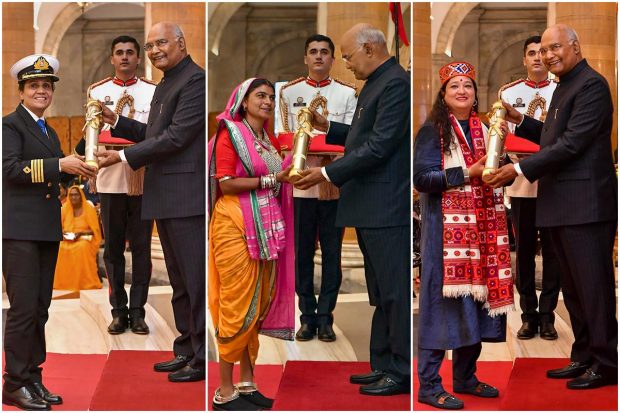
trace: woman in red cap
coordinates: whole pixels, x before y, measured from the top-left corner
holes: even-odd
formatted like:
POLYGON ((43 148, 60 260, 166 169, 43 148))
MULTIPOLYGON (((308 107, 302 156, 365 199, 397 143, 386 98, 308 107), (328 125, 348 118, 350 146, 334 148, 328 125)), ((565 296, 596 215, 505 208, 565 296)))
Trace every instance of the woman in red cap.
POLYGON ((418 401, 442 409, 461 409, 465 404, 443 388, 439 371, 446 350, 453 349, 453 390, 457 393, 466 393, 482 397, 497 397, 499 393, 497 389, 478 380, 475 374, 482 341, 505 342, 506 313, 514 307, 509 245, 502 189, 495 190, 482 182, 481 177, 486 157, 488 131, 477 115, 478 106, 474 67, 466 62, 453 62, 441 68, 439 72, 442 84, 429 117, 416 136, 414 155, 414 185, 420 193, 422 208, 422 264, 419 317, 418 372, 419 382, 418 401))

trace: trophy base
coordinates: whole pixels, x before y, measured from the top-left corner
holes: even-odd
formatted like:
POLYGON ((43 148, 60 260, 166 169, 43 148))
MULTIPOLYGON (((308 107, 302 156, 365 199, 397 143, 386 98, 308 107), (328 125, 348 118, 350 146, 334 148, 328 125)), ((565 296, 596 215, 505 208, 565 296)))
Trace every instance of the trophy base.
POLYGON ((89 160, 85 161, 86 164, 95 168, 96 169, 98 169, 98 162, 95 160, 89 160))
POLYGON ((302 177, 299 172, 298 170, 291 170, 288 175, 289 181, 293 184, 302 179, 302 177))
POLYGON ((483 171, 482 176, 481 178, 483 182, 487 183, 491 180, 492 176, 491 173, 495 171, 497 169, 493 168, 485 168, 483 171))

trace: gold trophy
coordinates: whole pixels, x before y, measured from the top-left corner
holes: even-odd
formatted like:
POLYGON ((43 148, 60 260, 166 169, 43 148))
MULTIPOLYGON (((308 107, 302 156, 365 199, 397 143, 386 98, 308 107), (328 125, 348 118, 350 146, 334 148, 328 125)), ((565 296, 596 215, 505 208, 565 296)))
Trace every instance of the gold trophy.
POLYGON ((482 179, 485 183, 489 181, 491 172, 498 169, 501 158, 504 152, 504 148, 505 136, 500 128, 501 121, 505 120, 506 110, 503 106, 501 101, 497 101, 493 105, 489 118, 490 125, 489 128, 489 140, 487 148, 487 156, 485 166, 482 175, 482 179))
POLYGON ((90 98, 90 94, 88 94, 89 98, 86 105, 85 124, 82 130, 84 134, 85 144, 85 163, 98 169, 98 160, 94 153, 98 145, 98 138, 101 130, 104 124, 102 114, 102 108, 98 100, 90 98))
POLYGON ((306 156, 311 139, 314 135, 312 132, 313 128, 311 123, 312 119, 312 114, 309 109, 304 107, 300 109, 297 115, 297 121, 298 127, 294 136, 292 162, 292 168, 289 174, 290 181, 294 183, 301 179, 300 171, 305 170, 306 160, 306 156))

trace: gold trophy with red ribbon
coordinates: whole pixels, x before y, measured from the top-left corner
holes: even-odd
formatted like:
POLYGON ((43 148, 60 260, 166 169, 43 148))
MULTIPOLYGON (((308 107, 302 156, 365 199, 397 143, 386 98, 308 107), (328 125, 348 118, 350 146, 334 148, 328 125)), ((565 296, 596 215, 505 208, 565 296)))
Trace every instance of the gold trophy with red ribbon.
POLYGON ((491 172, 497 170, 502 157, 504 154, 504 145, 506 136, 500 129, 501 122, 505 119, 506 110, 503 106, 501 101, 498 101, 493 104, 489 119, 489 138, 487 148, 487 156, 485 166, 482 175, 482 179, 485 183, 489 181, 491 172))
POLYGON ((292 183, 294 183, 301 179, 300 171, 304 170, 306 165, 306 156, 311 139, 314 135, 312 131, 313 129, 311 121, 312 121, 312 114, 308 108, 301 108, 297 114, 297 123, 298 127, 295 133, 294 138, 292 160, 292 168, 289 174, 289 178, 292 183))
POLYGON ((85 144, 85 163, 98 169, 98 161, 95 154, 98 144, 98 138, 101 130, 104 124, 102 114, 103 110, 98 100, 90 98, 90 94, 88 94, 89 98, 86 105, 85 124, 82 130, 84 134, 85 144))

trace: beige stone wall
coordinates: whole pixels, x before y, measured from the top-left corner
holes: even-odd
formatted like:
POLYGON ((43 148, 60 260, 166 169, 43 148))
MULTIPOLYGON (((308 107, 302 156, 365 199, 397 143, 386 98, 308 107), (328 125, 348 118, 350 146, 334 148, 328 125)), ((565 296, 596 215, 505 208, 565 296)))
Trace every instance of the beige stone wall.
POLYGON ((313 4, 295 4, 283 3, 279 6, 254 4, 237 5, 234 11, 231 4, 210 5, 209 38, 210 46, 208 70, 208 109, 211 114, 223 110, 230 95, 235 86, 248 77, 259 76, 267 78, 273 82, 293 79, 306 74, 307 69, 303 62, 305 38, 316 32, 317 6, 313 4), (214 53, 212 39, 217 39, 217 54, 214 53), (220 21, 226 15, 229 19, 225 25, 220 21))
MULTIPOLYGON (((110 47, 113 39, 122 34, 134 37, 142 46, 144 37, 144 19, 128 19, 120 20, 116 19, 86 20, 78 17, 71 25, 63 37, 59 46, 57 56, 62 65, 61 76, 52 106, 48 110, 49 116, 72 116, 83 115, 87 89, 93 83, 110 76, 114 76, 114 69, 110 62, 110 47)), ((145 55, 142 49, 140 53, 142 61, 139 67, 137 75, 144 76, 145 55)))

